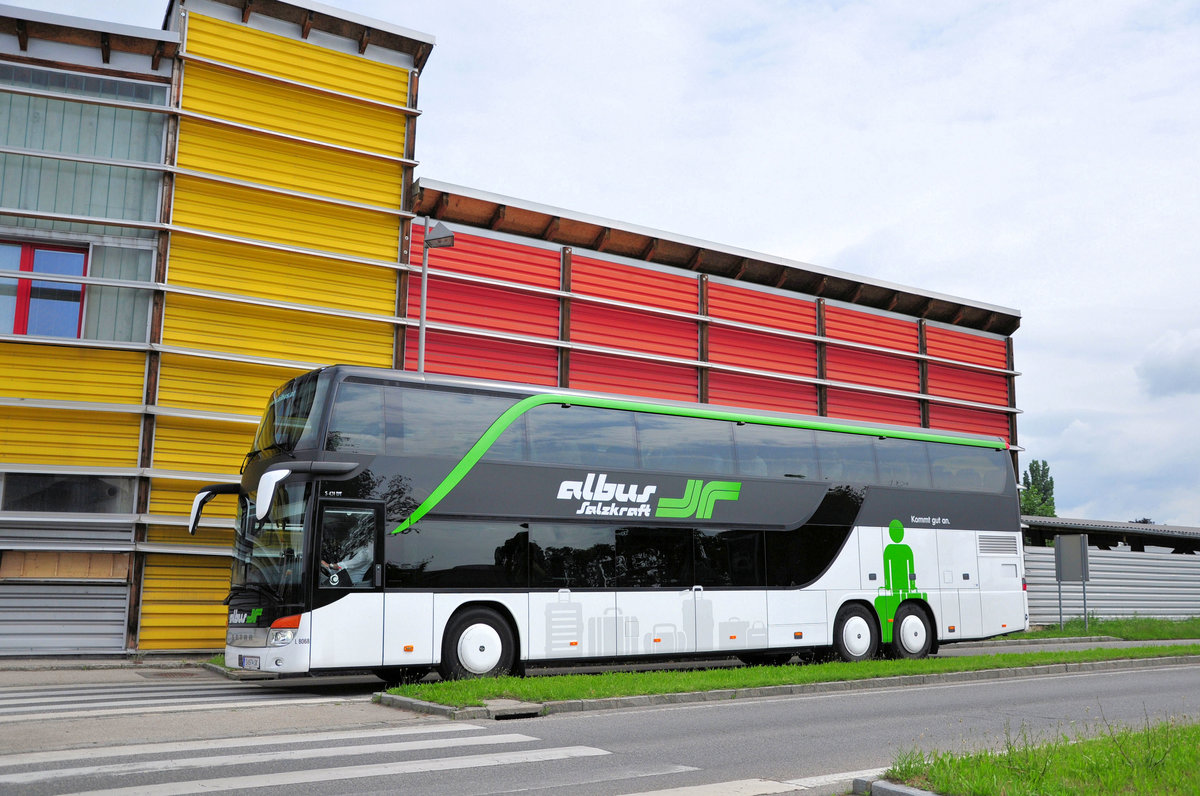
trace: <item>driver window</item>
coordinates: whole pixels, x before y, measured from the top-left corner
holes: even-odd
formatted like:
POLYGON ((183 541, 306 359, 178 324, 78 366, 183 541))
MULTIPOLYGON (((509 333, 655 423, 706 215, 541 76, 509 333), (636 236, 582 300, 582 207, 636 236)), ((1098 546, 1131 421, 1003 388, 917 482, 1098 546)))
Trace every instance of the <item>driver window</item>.
POLYGON ((375 558, 376 514, 373 509, 336 508, 328 507, 321 511, 320 562, 320 586, 326 588, 353 589, 372 588, 375 558))

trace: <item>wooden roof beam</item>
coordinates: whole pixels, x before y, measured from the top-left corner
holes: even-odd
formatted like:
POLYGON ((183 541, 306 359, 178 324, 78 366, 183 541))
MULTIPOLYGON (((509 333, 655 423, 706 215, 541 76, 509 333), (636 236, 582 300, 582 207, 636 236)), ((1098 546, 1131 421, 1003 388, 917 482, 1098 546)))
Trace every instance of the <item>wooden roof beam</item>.
POLYGON ((164 54, 164 43, 160 41, 155 46, 154 52, 152 56, 152 68, 155 72, 159 69, 162 58, 164 54))
POLYGON ((506 219, 507 211, 507 206, 503 204, 497 204, 488 222, 488 228, 492 230, 497 230, 506 219))
POLYGON ((543 230, 541 234, 542 239, 549 241, 554 239, 558 234, 561 228, 562 219, 556 216, 551 218, 549 222, 543 230))
POLYGON ((16 28, 18 41, 20 50, 24 52, 28 50, 28 32, 25 20, 19 19, 16 22, 16 28))
POLYGON ((705 263, 708 254, 708 250, 701 248, 697 248, 696 252, 689 260, 687 264, 688 269, 694 271, 698 271, 705 263))
POLYGON ((304 20, 302 23, 301 29, 302 39, 307 40, 309 36, 314 23, 315 12, 310 10, 305 16, 304 20))
POLYGON ((601 252, 605 252, 607 247, 610 243, 612 231, 610 227, 604 227, 591 246, 594 251, 601 252))
POLYGON ((750 262, 749 258, 743 257, 739 261, 735 272, 733 276, 734 280, 741 280, 749 266, 750 262))
POLYGON ((652 261, 657 252, 660 242, 658 238, 650 238, 648 244, 639 255, 639 259, 647 261, 652 261))
POLYGON ((359 43, 358 53, 361 55, 365 53, 370 41, 371 29, 367 27, 363 29, 363 31, 359 43))
POLYGON ((100 35, 100 46, 102 57, 102 62, 106 64, 110 64, 111 52, 111 43, 109 34, 103 31, 100 35))
POLYGON ((248 23, 249 18, 253 10, 254 0, 244 0, 242 11, 242 23, 244 24, 248 23))

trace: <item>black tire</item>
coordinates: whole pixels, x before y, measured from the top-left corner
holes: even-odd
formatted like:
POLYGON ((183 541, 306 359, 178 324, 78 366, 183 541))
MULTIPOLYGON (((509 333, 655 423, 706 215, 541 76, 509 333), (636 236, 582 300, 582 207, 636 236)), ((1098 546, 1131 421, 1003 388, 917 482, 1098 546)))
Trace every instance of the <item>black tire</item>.
POLYGON ((446 680, 501 676, 514 672, 517 666, 516 646, 513 631, 507 622, 496 612, 487 608, 471 608, 453 617, 446 627, 442 647, 442 659, 438 669, 442 677, 446 680))
POLYGON ((835 621, 834 634, 834 647, 841 660, 848 662, 863 661, 875 657, 879 646, 879 632, 874 614, 861 604, 848 604, 840 610, 835 621))
POLYGON ((389 688, 399 685, 419 682, 431 671, 430 667, 384 667, 371 670, 373 674, 385 683, 385 687, 389 688))
POLYGON ((736 657, 744 664, 748 666, 780 666, 789 663, 794 656, 794 653, 786 652, 773 653, 767 652, 762 653, 750 653, 738 654, 736 657))
POLYGON ((916 659, 928 657, 933 640, 933 634, 928 616, 923 609, 912 602, 901 604, 896 613, 893 624, 893 637, 888 646, 889 655, 898 659, 916 659))

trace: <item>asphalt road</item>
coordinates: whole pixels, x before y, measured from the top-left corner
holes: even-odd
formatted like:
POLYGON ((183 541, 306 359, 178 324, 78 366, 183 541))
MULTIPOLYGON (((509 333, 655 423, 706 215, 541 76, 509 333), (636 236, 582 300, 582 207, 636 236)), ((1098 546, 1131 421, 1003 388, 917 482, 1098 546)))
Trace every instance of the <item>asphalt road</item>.
MULTIPOLYGON (((368 694, 378 686, 368 678, 290 681, 278 684, 232 683, 196 669, 160 677, 149 671, 0 672, 0 793, 49 794, 103 790, 143 794, 229 790, 297 794, 389 793, 426 794, 570 793, 576 796, 611 796, 707 784, 712 794, 790 792, 821 777, 884 767, 905 749, 956 749, 1003 745, 1006 737, 1046 738, 1102 730, 1106 722, 1136 724, 1174 715, 1200 720, 1200 665, 1181 666, 718 702, 572 714, 508 721, 451 722, 370 704, 368 694)), ((825 784, 800 793, 834 793, 840 786, 825 784)))

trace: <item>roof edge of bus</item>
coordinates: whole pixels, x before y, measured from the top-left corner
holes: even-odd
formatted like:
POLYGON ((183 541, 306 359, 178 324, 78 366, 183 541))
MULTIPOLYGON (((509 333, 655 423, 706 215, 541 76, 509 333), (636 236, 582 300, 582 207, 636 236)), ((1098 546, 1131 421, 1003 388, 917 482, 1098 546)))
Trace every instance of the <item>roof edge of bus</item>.
POLYGON ((881 423, 829 416, 808 415, 732 405, 683 401, 653 397, 580 390, 524 383, 454 376, 358 365, 337 364, 318 368, 313 372, 334 371, 331 376, 341 379, 348 375, 420 384, 510 392, 522 395, 548 395, 640 403, 677 409, 699 409, 709 412, 721 412, 767 419, 798 420, 817 425, 836 425, 865 432, 878 431, 884 434, 935 436, 966 441, 986 442, 988 446, 1011 450, 1011 444, 1002 437, 949 430, 881 423))

